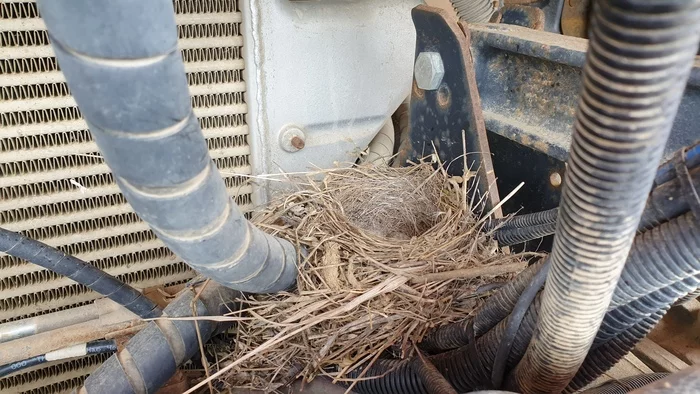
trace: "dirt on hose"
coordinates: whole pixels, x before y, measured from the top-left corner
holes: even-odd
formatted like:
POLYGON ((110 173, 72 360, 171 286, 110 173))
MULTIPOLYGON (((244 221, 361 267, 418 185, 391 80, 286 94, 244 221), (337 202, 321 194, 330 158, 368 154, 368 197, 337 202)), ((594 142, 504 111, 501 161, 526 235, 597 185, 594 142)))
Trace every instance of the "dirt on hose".
POLYGON ((467 317, 487 294, 476 294, 480 285, 509 279, 526 266, 522 256, 504 254, 490 236, 479 231, 481 225, 472 213, 468 201, 470 196, 462 177, 451 177, 427 163, 406 168, 364 167, 324 171, 320 181, 317 173, 301 179, 288 179, 296 189, 270 206, 253 219, 262 229, 287 239, 306 250, 300 260, 297 288, 291 293, 251 296, 244 300, 246 308, 229 316, 237 323, 234 340, 227 349, 218 348, 216 369, 226 369, 224 384, 229 387, 261 389, 272 392, 300 377, 310 380, 321 374, 343 382, 347 372, 382 355, 404 358, 413 356, 414 346, 431 328, 467 317))

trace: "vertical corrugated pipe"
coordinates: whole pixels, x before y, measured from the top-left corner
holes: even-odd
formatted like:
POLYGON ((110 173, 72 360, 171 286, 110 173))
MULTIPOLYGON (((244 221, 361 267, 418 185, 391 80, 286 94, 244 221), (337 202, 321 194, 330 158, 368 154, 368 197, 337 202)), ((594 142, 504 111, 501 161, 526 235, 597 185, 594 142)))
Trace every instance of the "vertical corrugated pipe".
POLYGON ((608 0, 595 2, 591 30, 591 35, 567 172, 567 182, 564 187, 551 258, 552 265, 542 297, 542 308, 536 332, 525 356, 516 369, 517 384, 524 393, 558 393, 566 386, 584 360, 608 306, 630 247, 688 77, 700 37, 700 0, 608 0))
POLYGON ((38 0, 39 9, 48 29, 51 41, 62 71, 94 138, 123 193, 138 215, 147 222, 162 241, 194 269, 228 287, 246 292, 274 292, 292 287, 296 277, 296 249, 288 242, 264 233, 250 224, 230 197, 210 155, 197 118, 193 114, 184 67, 178 45, 172 0, 38 0))
POLYGON ((490 0, 450 0, 460 20, 471 23, 483 23, 488 22, 493 14, 497 9, 497 5, 502 2, 490 0))

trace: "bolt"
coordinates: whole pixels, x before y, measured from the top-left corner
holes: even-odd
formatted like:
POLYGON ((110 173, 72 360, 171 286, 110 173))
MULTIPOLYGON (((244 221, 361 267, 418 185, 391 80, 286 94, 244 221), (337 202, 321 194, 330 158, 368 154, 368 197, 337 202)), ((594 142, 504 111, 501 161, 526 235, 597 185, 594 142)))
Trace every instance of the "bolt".
POLYGON ((280 131, 279 141, 281 148, 286 151, 292 153, 300 150, 305 147, 305 141, 306 137, 304 131, 300 127, 294 126, 289 126, 280 131))
POLYGON ((301 138, 300 137, 295 135, 291 140, 291 145, 295 148, 299 150, 303 149, 305 145, 305 141, 301 138))
POLYGON ((550 174, 549 181, 550 179, 550 184, 555 187, 559 187, 562 183, 562 179, 561 175, 557 172, 552 172, 554 173, 550 174))
POLYGON ((434 90, 438 88, 442 82, 445 72, 443 62, 439 53, 437 52, 421 52, 416 59, 414 67, 414 75, 417 86, 421 89, 426 90, 434 90))

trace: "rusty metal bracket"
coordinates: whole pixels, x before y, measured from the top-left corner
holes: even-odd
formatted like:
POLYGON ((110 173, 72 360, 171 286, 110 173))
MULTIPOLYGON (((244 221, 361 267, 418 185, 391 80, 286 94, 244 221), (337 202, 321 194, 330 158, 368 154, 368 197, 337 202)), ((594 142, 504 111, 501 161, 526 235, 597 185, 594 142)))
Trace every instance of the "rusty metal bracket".
MULTIPOLYGON (((585 62, 588 40, 543 32, 520 27, 501 24, 470 25, 471 47, 483 109, 483 113, 487 130, 544 153, 553 158, 563 161, 567 159, 582 79, 581 70, 585 62)), ((665 157, 670 158, 673 153, 682 147, 690 145, 698 139, 697 126, 700 121, 700 58, 694 66, 674 122, 672 133, 665 150, 665 157)))
MULTIPOLYGON (((477 200, 485 196, 482 208, 488 212, 500 201, 496 185, 476 81, 476 77, 471 59, 469 30, 464 26, 449 18, 443 10, 421 5, 413 9, 412 16, 417 34, 416 51, 415 56, 417 60, 421 53, 438 54, 444 68, 444 74, 434 90, 419 88, 415 78, 410 100, 409 144, 404 144, 404 150, 400 154, 399 159, 407 159, 415 161, 436 152, 450 175, 463 175, 465 161, 468 168, 476 172, 475 183, 478 193, 477 200), (464 149, 463 138, 466 145, 466 161, 463 154, 464 149)), ((496 217, 500 217, 500 210, 497 211, 496 217)))

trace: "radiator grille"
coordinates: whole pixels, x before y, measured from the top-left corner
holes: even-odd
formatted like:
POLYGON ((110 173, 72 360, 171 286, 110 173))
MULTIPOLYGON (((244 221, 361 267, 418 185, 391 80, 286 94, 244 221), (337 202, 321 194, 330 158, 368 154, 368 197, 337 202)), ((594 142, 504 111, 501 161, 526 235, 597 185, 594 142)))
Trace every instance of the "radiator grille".
MULTIPOLYGON (((134 213, 119 192, 107 167, 103 162, 60 71, 48 42, 48 36, 33 0, 4 0, 0 5, 0 151, 0 226, 18 231, 75 255, 138 287, 180 284, 192 277, 193 272, 167 249, 134 213)), ((174 0, 178 32, 194 110, 200 121, 211 153, 230 193, 245 212, 251 210, 251 188, 242 175, 250 174, 250 167, 242 52, 241 17, 236 0, 174 0)), ((9 256, 1 255, 0 260, 0 323, 83 305, 97 298, 96 294, 70 280, 9 256)), ((69 390, 81 384, 86 375, 104 360, 100 357, 90 357, 0 379, 0 392, 59 392, 69 390)))

